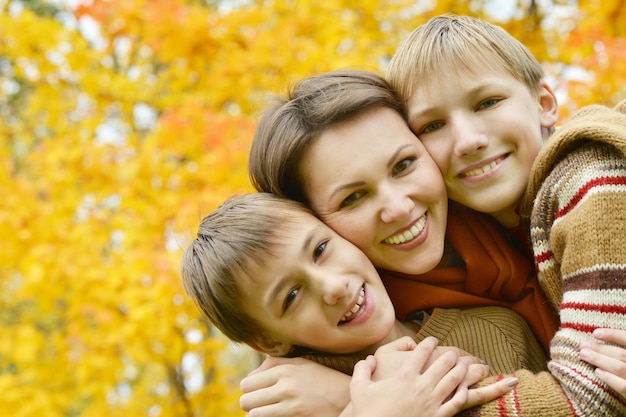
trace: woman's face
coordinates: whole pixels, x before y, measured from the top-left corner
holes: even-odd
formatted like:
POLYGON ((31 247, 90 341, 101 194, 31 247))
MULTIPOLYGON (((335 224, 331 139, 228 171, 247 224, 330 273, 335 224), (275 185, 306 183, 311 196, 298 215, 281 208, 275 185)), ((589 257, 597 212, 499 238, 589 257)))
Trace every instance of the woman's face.
POLYGON ((447 197, 441 173, 421 143, 410 130, 401 116, 391 109, 381 107, 368 110, 351 119, 332 126, 319 136, 304 155, 300 170, 305 186, 305 191, 313 210, 334 230, 361 249, 377 267, 409 274, 419 274, 432 270, 440 262, 443 252, 447 213, 447 197))

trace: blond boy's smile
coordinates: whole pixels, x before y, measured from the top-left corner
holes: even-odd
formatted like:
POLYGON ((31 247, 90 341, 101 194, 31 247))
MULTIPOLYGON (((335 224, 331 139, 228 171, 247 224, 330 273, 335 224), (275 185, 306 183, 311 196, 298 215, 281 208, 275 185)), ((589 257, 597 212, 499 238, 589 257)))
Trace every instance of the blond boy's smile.
POLYGON ((509 154, 499 157, 489 162, 481 162, 478 168, 472 168, 462 171, 459 175, 460 177, 465 178, 477 177, 491 172, 495 169, 507 158, 509 154))

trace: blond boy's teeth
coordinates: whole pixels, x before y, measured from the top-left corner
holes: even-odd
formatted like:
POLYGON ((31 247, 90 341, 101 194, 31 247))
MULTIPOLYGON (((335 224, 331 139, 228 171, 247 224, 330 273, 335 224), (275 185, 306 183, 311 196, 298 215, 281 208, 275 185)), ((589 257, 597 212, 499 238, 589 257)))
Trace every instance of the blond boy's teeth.
POLYGON ((420 218, 418 222, 410 228, 410 229, 398 234, 385 239, 383 243, 394 244, 400 244, 408 242, 414 239, 421 234, 424 228, 426 221, 426 214, 420 218))
POLYGON ((361 287, 360 293, 357 302, 352 308, 349 312, 348 312, 341 318, 340 323, 343 323, 349 321, 350 317, 360 309, 364 300, 365 292, 364 287, 361 287))
POLYGON ((462 177, 470 177, 479 175, 487 172, 495 168, 495 167, 505 158, 501 157, 479 168, 468 171, 461 174, 462 177))

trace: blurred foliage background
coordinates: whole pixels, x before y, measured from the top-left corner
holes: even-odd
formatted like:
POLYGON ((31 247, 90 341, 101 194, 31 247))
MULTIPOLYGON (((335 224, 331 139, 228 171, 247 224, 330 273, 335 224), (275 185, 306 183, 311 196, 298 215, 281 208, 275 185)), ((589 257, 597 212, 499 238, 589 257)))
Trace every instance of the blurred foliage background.
POLYGON ((613 104, 626 96, 626 3, 622 0, 488 1, 320 0, 92 0, 88 1, 0 0, 0 324, 0 409, 3 415, 48 417, 137 416, 244 416, 238 406, 238 378, 254 365, 247 350, 235 348, 205 323, 182 291, 178 273, 181 250, 190 242, 201 218, 231 194, 251 191, 246 172, 247 154, 257 118, 269 93, 281 91, 296 78, 342 67, 355 67, 383 71, 401 37, 434 15, 450 11, 482 17, 501 25, 527 45, 542 61, 561 102, 562 119, 580 106, 593 102, 613 104))

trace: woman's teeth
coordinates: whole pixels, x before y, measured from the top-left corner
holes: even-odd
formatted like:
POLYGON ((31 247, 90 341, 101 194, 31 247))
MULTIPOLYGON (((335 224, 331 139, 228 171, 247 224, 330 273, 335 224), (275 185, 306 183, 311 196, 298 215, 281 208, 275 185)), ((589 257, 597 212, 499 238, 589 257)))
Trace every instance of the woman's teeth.
POLYGON ((398 234, 385 239, 383 243, 394 244, 400 244, 408 242, 414 239, 421 234, 425 226, 426 220, 426 214, 420 218, 418 222, 410 228, 410 229, 398 234))
POLYGON ((342 324, 351 320, 350 319, 361 307, 364 300, 365 292, 364 287, 361 287, 360 293, 357 302, 350 311, 349 311, 341 318, 340 323, 341 324, 342 324))

